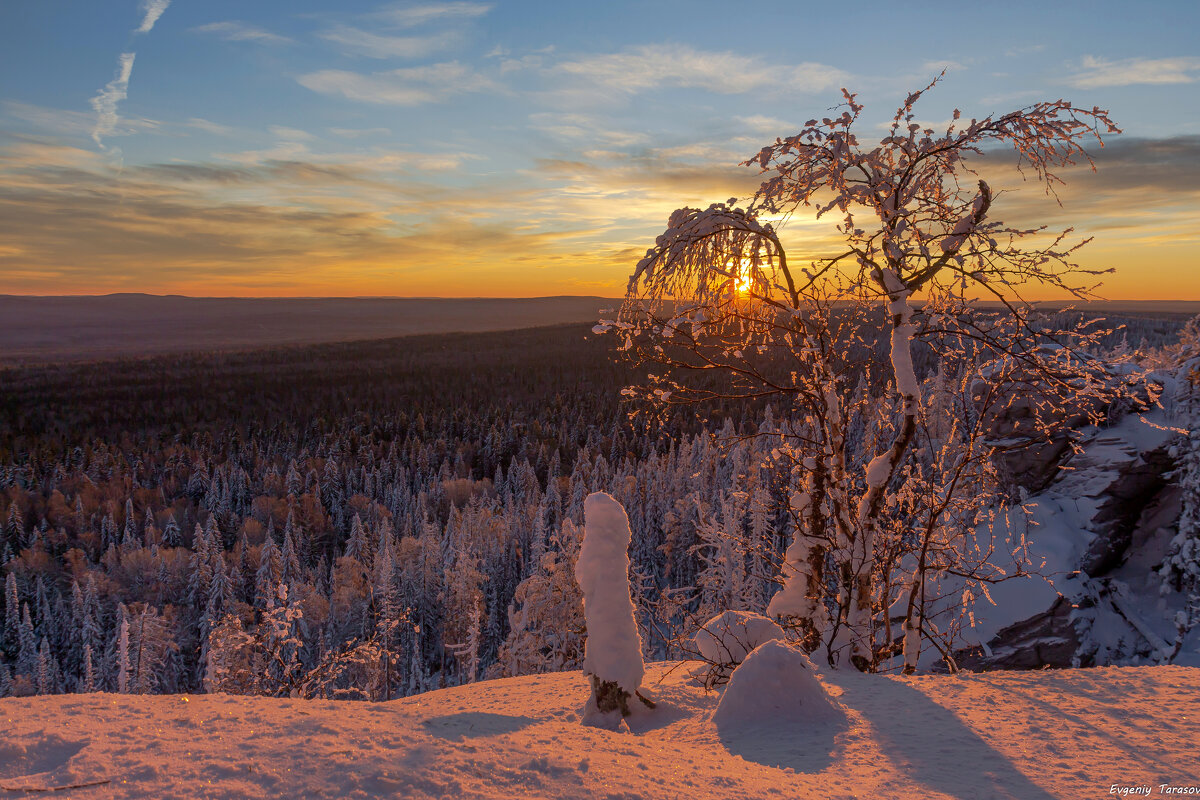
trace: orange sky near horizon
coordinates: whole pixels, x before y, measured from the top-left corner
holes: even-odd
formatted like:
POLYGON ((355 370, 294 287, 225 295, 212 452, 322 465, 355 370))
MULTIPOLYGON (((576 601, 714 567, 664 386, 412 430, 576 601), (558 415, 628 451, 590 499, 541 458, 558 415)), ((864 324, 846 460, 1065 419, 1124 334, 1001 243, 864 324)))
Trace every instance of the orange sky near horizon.
MULTIPOLYGON (((523 298, 571 295, 621 298, 637 258, 624 261, 580 258, 577 268, 550 275, 548 270, 531 270, 528 264, 519 264, 521 273, 505 266, 443 265, 444 273, 397 280, 395 263, 348 263, 315 265, 303 270, 288 270, 291 286, 270 271, 244 276, 230 275, 222 280, 119 281, 101 280, 65 291, 54 274, 7 275, 20 281, 19 291, 0 290, 0 294, 23 295, 99 295, 125 292, 202 297, 268 298, 273 297, 382 297, 523 298)), ((1152 244, 1092 241, 1081 254, 1080 262, 1088 268, 1115 270, 1096 279, 1099 285, 1093 294, 1106 301, 1200 301, 1200 266, 1197 262, 1197 245, 1191 237, 1181 236, 1178 241, 1159 241, 1152 244)), ((1032 289, 1024 293, 1027 300, 1065 302, 1073 298, 1060 291, 1032 289)))
MULTIPOLYGON (((118 3, 18 4, 0 28, 0 71, 20 78, 0 88, 0 294, 104 294, 122 292, 231 297, 449 297, 620 296, 637 262, 676 208, 751 197, 760 184, 757 169, 738 166, 768 144, 833 110, 847 86, 866 108, 854 128, 864 150, 886 133, 894 109, 910 92, 943 77, 914 108, 915 121, 941 132, 960 108, 964 119, 997 115, 1056 97, 1108 110, 1125 133, 1087 144, 1098 169, 1064 169, 1060 204, 1014 172, 1011 154, 976 154, 970 163, 997 193, 989 218, 1095 237, 1077 258, 1086 268, 1113 269, 1096 293, 1111 300, 1200 300, 1200 56, 1194 35, 1200 3, 1099 1, 1083 20, 1075 8, 1021 0, 1004 15, 969 4, 939 17, 939 36, 930 38, 927 21, 890 2, 855 6, 873 20, 853 48, 840 37, 796 37, 798 32, 846 25, 842 7, 778 4, 769 25, 725 25, 729 8, 718 0, 689 0, 687 15, 667 3, 596 3, 308 1, 315 13, 299 13, 294 4, 162 3, 155 20, 141 24, 136 1, 118 3), (1040 23, 1031 27, 1017 9, 1024 4, 1040 23), (980 47, 974 32, 987 25, 989 41, 980 47)), ((829 224, 796 216, 786 230, 791 264, 839 252, 829 224)), ((1029 287, 1028 299, 1063 302, 1063 294, 1029 287)))
MULTIPOLYGON (((57 201, 84 220, 79 237, 58 236, 57 251, 39 247, 36 239, 50 235, 44 220, 30 218, 27 244, 18 230, 0 245, 0 263, 7 267, 0 293, 34 295, 132 292, 217 297, 528 297, 569 295, 622 296, 632 269, 676 206, 699 206, 715 197, 751 194, 759 181, 756 173, 719 164, 697 168, 693 184, 683 189, 670 177, 646 173, 634 179, 624 172, 571 179, 557 215, 530 222, 563 186, 529 189, 527 201, 500 218, 485 207, 495 199, 477 189, 442 195, 419 231, 398 236, 387 227, 386 215, 355 200, 325 198, 324 203, 355 209, 327 219, 288 219, 295 211, 261 204, 247 214, 199 194, 182 201, 168 180, 135 174, 113 179, 103 163, 87 155, 56 153, 55 157, 95 171, 90 198, 57 197, 57 201), (156 230, 156 216, 165 202, 177 220, 172 230, 156 230), (102 214, 93 206, 110 203, 102 214)), ((1035 185, 1023 185, 1004 170, 981 172, 1003 189, 993 206, 993 216, 1020 227, 1045 224, 1053 231, 1075 226, 1077 238, 1094 237, 1077 255, 1083 267, 1115 270, 1099 279, 1098 296, 1111 300, 1199 300, 1200 193, 1152 193, 1153 182, 1165 180, 1140 168, 1137 147, 1127 147, 1110 161, 1114 179, 1106 181, 1104 161, 1096 173, 1077 168, 1069 173, 1058 204, 1035 185)), ((796 214, 782 231, 793 264, 840 251, 832 222, 809 215, 796 214)), ((1028 288, 1026 299, 1059 302, 1071 299, 1061 292, 1028 288)))

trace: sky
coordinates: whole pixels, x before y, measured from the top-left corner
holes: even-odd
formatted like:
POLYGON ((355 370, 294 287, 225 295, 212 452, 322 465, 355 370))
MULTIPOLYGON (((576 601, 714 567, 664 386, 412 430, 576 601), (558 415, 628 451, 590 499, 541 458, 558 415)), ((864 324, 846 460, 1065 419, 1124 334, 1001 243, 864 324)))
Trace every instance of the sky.
MULTIPOLYGON (((674 209, 751 196, 762 178, 739 163, 838 104, 845 86, 866 106, 859 137, 873 139, 906 95, 945 70, 947 76, 917 107, 920 121, 945 122, 956 107, 967 117, 981 117, 1063 97, 1084 108, 1106 108, 1125 132, 1094 151, 1098 171, 1069 169, 1060 205, 995 155, 975 165, 1000 194, 991 215, 1010 223, 1070 227, 1094 240, 1079 255, 1089 268, 1112 269, 1099 293, 1110 299, 1200 300, 1200 2, 1118 2, 893 3, 545 2, 515 0, 396 3, 302 0, 0 0, 0 294, 172 293, 202 296, 620 296, 630 272, 674 209)), ((837 251, 829 223, 798 214, 785 233, 793 262, 837 251)))

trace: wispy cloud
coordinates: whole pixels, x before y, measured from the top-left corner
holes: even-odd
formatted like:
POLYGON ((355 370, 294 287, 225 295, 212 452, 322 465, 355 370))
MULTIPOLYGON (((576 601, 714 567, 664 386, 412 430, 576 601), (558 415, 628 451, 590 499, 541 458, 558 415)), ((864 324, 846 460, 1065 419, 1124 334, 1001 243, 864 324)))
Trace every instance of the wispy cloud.
POLYGON ((297 79, 300 84, 319 93, 343 96, 352 100, 380 104, 410 106, 443 101, 456 94, 496 89, 497 85, 490 79, 457 62, 447 62, 426 66, 400 69, 370 74, 363 74, 341 70, 323 70, 303 75, 297 79))
POLYGON ((190 127, 212 134, 220 136, 228 136, 234 134, 234 129, 228 126, 224 125, 201 118, 190 118, 186 124, 190 127))
POLYGON ((317 137, 306 131, 289 127, 272 125, 267 128, 273 136, 281 140, 295 142, 313 141, 317 137))
POLYGON ((388 136, 393 133, 389 128, 383 127, 378 127, 362 129, 353 129, 333 127, 328 129, 331 134, 344 138, 353 139, 363 138, 377 136, 388 136))
POLYGON ((764 115, 738 116, 734 120, 754 134, 763 135, 781 136, 793 133, 801 128, 795 122, 788 122, 781 119, 764 115))
POLYGON ((50 108, 14 101, 2 101, 0 107, 6 120, 20 121, 37 130, 57 136, 90 136, 95 129, 96 119, 94 114, 78 111, 50 108))
POLYGON ((485 15, 490 9, 492 5, 470 2, 447 2, 413 5, 394 5, 375 12, 372 17, 399 27, 413 27, 438 21, 471 19, 485 15))
POLYGON ((134 31, 137 33, 149 33, 170 4, 170 0, 141 0, 140 9, 143 13, 143 17, 139 27, 134 31))
POLYGON ((450 31, 424 36, 392 36, 373 33, 345 25, 339 25, 327 31, 320 33, 320 37, 339 45, 348 54, 365 56, 382 59, 388 58, 421 59, 452 46, 460 41, 460 36, 456 32, 450 31))
POLYGON ((267 44, 284 44, 293 43, 291 39, 239 21, 220 21, 191 28, 193 32, 214 34, 227 41, 246 41, 267 44))
POLYGON ((115 134, 119 119, 118 112, 118 104, 127 97, 129 82, 134 62, 135 54, 131 52, 119 55, 117 74, 90 102, 96 114, 96 121, 91 136, 99 148, 104 146, 101 138, 115 134))
POLYGON ((576 142, 585 141, 599 145, 621 148, 645 144, 651 138, 644 133, 614 128, 595 116, 579 113, 541 112, 530 115, 529 120, 532 127, 560 139, 576 142))
POLYGON ((704 52, 682 44, 640 46, 618 53, 595 55, 561 63, 556 68, 613 90, 630 93, 661 87, 700 88, 723 94, 742 93, 766 86, 780 86, 811 92, 822 91, 844 81, 847 75, 840 70, 823 64, 807 62, 796 65, 772 65, 756 57, 748 57, 729 52, 704 52))
POLYGON ((1067 79, 1067 83, 1078 88, 1094 88, 1149 84, 1174 84, 1191 83, 1200 78, 1200 57, 1179 57, 1154 59, 1136 58, 1109 60, 1088 55, 1084 57, 1079 71, 1067 79))

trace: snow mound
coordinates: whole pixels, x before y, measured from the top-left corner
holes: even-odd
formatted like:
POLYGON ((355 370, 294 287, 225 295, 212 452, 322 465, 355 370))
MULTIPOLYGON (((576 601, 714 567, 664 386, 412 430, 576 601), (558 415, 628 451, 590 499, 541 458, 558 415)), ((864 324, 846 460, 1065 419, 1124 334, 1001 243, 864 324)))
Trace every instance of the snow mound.
POLYGON ((760 614, 743 611, 725 611, 706 622, 697 632, 694 638, 696 647, 705 660, 715 664, 740 664, 750 652, 767 641, 785 639, 785 632, 776 622, 760 614))
POLYGON ((641 640, 638 632, 628 578, 631 533, 627 515, 622 505, 607 493, 597 492, 587 496, 584 503, 585 533, 576 567, 576 577, 583 594, 587 633, 583 671, 605 682, 615 682, 632 697, 640 687, 644 674, 641 640))
POLYGON ((770 640, 756 648, 733 673, 712 719, 719 730, 754 727, 777 727, 780 722, 831 722, 841 718, 840 709, 829 697, 817 676, 815 667, 805 654, 778 640, 770 640))

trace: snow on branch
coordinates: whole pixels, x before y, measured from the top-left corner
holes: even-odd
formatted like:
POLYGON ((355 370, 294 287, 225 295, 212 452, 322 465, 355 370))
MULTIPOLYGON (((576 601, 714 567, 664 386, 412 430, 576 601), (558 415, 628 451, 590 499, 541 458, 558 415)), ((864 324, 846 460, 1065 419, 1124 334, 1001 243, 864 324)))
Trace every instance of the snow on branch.
POLYGON ((731 198, 725 203, 715 203, 706 209, 680 208, 671 215, 666 230, 638 263, 628 283, 628 294, 661 299, 666 297, 683 298, 704 306, 718 305, 741 294, 762 294, 770 285, 772 274, 782 258, 782 249, 772 225, 761 222, 753 211, 736 207, 736 198, 731 198))

